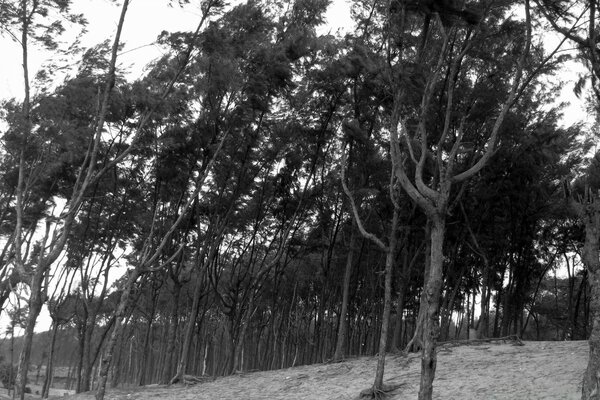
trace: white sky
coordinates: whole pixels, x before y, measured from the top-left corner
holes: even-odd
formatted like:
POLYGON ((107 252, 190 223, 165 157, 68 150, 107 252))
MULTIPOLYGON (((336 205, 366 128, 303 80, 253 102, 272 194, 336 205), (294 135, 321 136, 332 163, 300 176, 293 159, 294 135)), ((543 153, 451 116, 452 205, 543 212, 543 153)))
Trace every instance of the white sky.
MULTIPOLYGON (((122 35, 125 46, 119 60, 122 65, 131 67, 131 80, 140 77, 146 64, 161 55, 161 50, 152 44, 161 31, 189 31, 195 28, 200 18, 198 0, 193 1, 183 9, 177 6, 167 7, 167 0, 132 0, 128 10, 122 35)), ((84 14, 88 20, 87 33, 82 39, 82 46, 87 47, 92 46, 104 40, 113 38, 121 9, 121 1, 112 2, 107 0, 73 0, 73 11, 84 14)), ((23 90, 20 47, 7 36, 0 36, 0 54, 4 55, 0 70, 0 99, 13 97, 22 98, 23 90)), ((576 75, 573 70, 568 69, 557 78, 563 85, 562 94, 559 100, 574 102, 565 114, 564 123, 568 124, 587 119, 580 103, 574 97, 572 92, 576 75)), ((349 5, 347 0, 334 0, 327 14, 328 27, 324 30, 333 32, 350 26, 349 5)), ((53 54, 33 48, 30 52, 30 74, 32 78, 36 71, 48 60, 52 59, 53 54)), ((36 331, 49 330, 50 320, 45 308, 36 325, 36 331)), ((4 312, 0 317, 0 342, 4 334, 8 322, 4 312)), ((571 68, 577 68, 575 64, 571 68)))
MULTIPOLYGON (((140 76, 148 62, 160 56, 162 51, 152 43, 162 31, 189 31, 195 29, 201 16, 197 0, 193 0, 183 8, 176 5, 167 7, 168 0, 132 0, 128 9, 122 34, 122 41, 126 44, 119 58, 119 62, 125 66, 132 66, 130 78, 134 79, 140 76)), ((112 2, 107 0, 73 0, 72 12, 83 13, 88 21, 87 32, 81 41, 84 46, 92 46, 107 39, 113 40, 121 9, 121 1, 112 2)), ((0 36, 0 52, 6 61, 2 63, 0 73, 0 98, 22 97, 23 88, 21 62, 21 51, 19 45, 7 37, 0 36)), ((350 24, 349 6, 346 0, 334 0, 327 13, 328 29, 335 31, 350 24)), ((52 58, 55 54, 32 49, 30 57, 30 73, 32 77, 44 62, 52 58)), ((234 0, 230 2, 239 4, 240 0, 234 0)))

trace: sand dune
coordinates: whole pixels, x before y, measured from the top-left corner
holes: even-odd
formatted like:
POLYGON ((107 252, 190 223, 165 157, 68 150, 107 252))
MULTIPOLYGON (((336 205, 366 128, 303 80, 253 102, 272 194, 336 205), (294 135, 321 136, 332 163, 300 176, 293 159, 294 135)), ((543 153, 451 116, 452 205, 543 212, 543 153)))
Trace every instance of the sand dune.
MULTIPOLYGON (((588 346, 586 341, 568 342, 524 342, 523 346, 506 343, 497 344, 487 343, 440 348, 439 358, 433 397, 441 400, 490 399, 520 400, 529 399, 581 399, 581 380, 587 363, 588 346)), ((365 357, 337 363, 312 365, 280 370, 239 374, 192 386, 151 386, 126 390, 109 391, 106 400, 160 399, 199 400, 343 400, 356 399, 361 391, 372 384, 376 363, 376 357, 365 357)), ((416 399, 419 385, 420 361, 418 353, 407 356, 389 355, 385 375, 385 383, 402 385, 390 395, 388 399, 416 399)), ((61 399, 92 400, 95 395, 91 392, 61 399)))

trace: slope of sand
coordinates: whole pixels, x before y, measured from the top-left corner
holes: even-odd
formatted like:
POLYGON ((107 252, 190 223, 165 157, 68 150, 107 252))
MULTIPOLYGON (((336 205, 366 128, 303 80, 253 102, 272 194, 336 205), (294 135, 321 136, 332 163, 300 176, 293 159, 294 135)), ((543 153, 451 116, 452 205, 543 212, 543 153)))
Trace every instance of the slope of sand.
MULTIPOLYGON (((438 354, 438 364, 434 389, 434 398, 442 400, 461 399, 503 399, 508 400, 539 399, 581 399, 581 380, 588 360, 588 346, 586 341, 569 342, 524 342, 524 346, 517 346, 509 343, 501 344, 488 343, 441 348, 438 354)), ((280 370, 239 374, 192 386, 153 386, 128 390, 108 391, 106 400, 143 400, 147 399, 168 400, 345 400, 356 399, 361 391, 372 385, 376 363, 376 357, 365 357, 358 359, 351 359, 341 363, 320 364, 280 370)), ((386 364, 385 383, 403 385, 389 395, 389 399, 416 399, 419 385, 420 369, 419 355, 413 353, 407 357, 399 355, 388 355, 386 364)), ((95 396, 90 392, 61 399, 90 400, 95 396)))

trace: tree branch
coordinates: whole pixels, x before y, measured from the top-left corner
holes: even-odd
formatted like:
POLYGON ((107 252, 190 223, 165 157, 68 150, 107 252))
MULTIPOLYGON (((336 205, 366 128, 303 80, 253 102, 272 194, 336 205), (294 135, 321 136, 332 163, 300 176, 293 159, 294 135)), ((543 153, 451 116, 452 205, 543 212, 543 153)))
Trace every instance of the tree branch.
POLYGON ((349 200, 353 214, 354 218, 361 233, 364 237, 370 240, 383 250, 384 252, 388 252, 388 247, 378 238, 373 234, 366 230, 360 217, 358 211, 354 198, 352 194, 348 188, 346 181, 345 171, 346 167, 347 155, 345 149, 342 149, 341 166, 341 180, 343 189, 349 200))

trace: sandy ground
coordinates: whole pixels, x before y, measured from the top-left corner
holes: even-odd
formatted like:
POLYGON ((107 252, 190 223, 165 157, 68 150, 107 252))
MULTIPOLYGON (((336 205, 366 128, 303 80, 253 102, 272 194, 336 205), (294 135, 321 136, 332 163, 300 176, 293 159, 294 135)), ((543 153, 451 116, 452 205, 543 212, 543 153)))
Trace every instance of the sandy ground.
MULTIPOLYGON (((489 399, 521 400, 528 399, 581 399, 581 380, 588 360, 588 344, 583 341, 570 342, 524 342, 524 346, 517 346, 509 343, 501 344, 486 343, 475 345, 441 348, 438 354, 438 364, 434 389, 434 398, 442 400, 489 399)), ((109 391, 106 400, 143 400, 147 399, 170 400, 343 400, 356 399, 361 391, 372 385, 376 363, 376 357, 366 357, 338 363, 304 366, 282 370, 240 374, 193 386, 152 386, 129 390, 109 391)), ((386 384, 402 384, 400 388, 390 394, 389 399, 416 399, 419 385, 420 369, 419 355, 412 354, 407 357, 392 355, 387 356, 385 379, 386 384)), ((91 392, 61 399, 90 400, 94 397, 91 392)))
MULTIPOLYGON (((39 400, 42 389, 41 385, 28 384, 27 386, 32 390, 32 393, 25 396, 26 400, 33 399, 39 400)), ((70 390, 50 388, 49 393, 49 397, 60 398, 66 398, 62 397, 69 394, 73 395, 74 391, 70 390)), ((4 389, 0 389, 0 400, 12 400, 12 394, 8 395, 7 389, 2 388, 4 389)))

